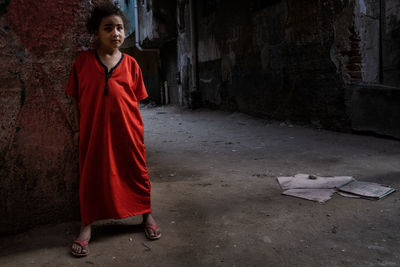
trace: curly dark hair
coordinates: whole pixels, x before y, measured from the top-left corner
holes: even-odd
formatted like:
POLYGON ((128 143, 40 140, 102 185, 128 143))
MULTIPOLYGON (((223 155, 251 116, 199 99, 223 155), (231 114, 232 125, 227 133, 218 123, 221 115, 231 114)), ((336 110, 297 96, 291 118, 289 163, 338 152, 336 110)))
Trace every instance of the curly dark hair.
POLYGON ((114 15, 120 16, 124 24, 124 28, 127 29, 129 25, 129 21, 119 7, 118 3, 117 2, 113 2, 109 0, 104 0, 95 5, 92 9, 87 19, 86 24, 87 29, 90 34, 95 34, 98 30, 101 22, 103 18, 114 15))

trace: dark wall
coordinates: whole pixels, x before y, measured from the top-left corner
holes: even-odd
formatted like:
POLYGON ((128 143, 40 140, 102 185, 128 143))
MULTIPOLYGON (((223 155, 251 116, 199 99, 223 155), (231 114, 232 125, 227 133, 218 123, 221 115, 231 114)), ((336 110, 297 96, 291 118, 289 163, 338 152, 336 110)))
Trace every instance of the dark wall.
POLYGON ((386 85, 400 87, 400 18, 399 14, 400 10, 400 2, 395 0, 382 0, 383 5, 381 10, 383 11, 381 25, 382 25, 382 29, 383 63, 383 83, 386 85))
POLYGON ((145 48, 150 48, 161 47, 163 43, 171 40, 176 39, 176 0, 163 1, 155 0, 138 1, 139 25, 139 36, 141 45, 145 48))
POLYGON ((153 101, 158 104, 161 104, 161 92, 160 92, 162 85, 161 70, 159 54, 154 51, 139 51, 135 45, 135 38, 134 33, 126 39, 122 48, 121 51, 130 55, 134 57, 138 63, 142 71, 143 78, 146 89, 149 96, 147 100, 153 101))
MULTIPOLYGON (((161 54, 164 77, 168 82, 173 104, 178 96, 179 103, 194 108, 200 106, 243 112, 257 116, 275 119, 314 124, 319 127, 344 130, 361 129, 357 125, 367 125, 372 128, 363 130, 379 133, 397 133, 389 110, 397 111, 396 106, 386 107, 380 118, 387 117, 387 122, 364 123, 366 116, 353 116, 353 114, 369 114, 368 105, 354 105, 361 109, 356 112, 352 107, 352 101, 369 101, 369 93, 376 89, 378 93, 399 88, 400 54, 399 38, 400 21, 399 17, 400 5, 397 0, 362 0, 358 1, 350 0, 339 1, 333 0, 314 1, 298 0, 259 0, 239 1, 217 0, 179 0, 175 1, 153 1, 150 17, 174 6, 176 10, 175 27, 166 27, 156 19, 144 21, 146 43, 163 47, 161 54), (365 94, 352 93, 353 88, 369 88, 365 94), (177 60, 173 58, 174 35, 176 39, 177 60), (175 71, 179 74, 179 83, 175 84, 172 79, 175 71), (388 125, 387 131, 382 131, 384 124, 388 125), (191 15, 190 2, 194 7, 191 15)), ((383 92, 382 99, 388 95, 383 92)))
POLYGON ((198 36, 199 86, 202 101, 204 105, 242 111, 247 113, 279 119, 289 119, 304 122, 314 122, 330 128, 345 127, 346 119, 344 100, 344 85, 342 77, 331 59, 331 48, 334 42, 334 22, 348 6, 347 1, 324 1, 318 4, 311 1, 278 1, 214 1, 197 1, 198 36))
POLYGON ((167 90, 169 91, 165 93, 165 97, 168 97, 167 102, 171 104, 180 104, 180 96, 178 91, 177 76, 176 78, 177 68, 177 58, 176 39, 171 41, 164 44, 161 49, 161 62, 162 66, 161 67, 163 74, 163 80, 167 82, 167 89, 164 88, 164 91, 167 90))

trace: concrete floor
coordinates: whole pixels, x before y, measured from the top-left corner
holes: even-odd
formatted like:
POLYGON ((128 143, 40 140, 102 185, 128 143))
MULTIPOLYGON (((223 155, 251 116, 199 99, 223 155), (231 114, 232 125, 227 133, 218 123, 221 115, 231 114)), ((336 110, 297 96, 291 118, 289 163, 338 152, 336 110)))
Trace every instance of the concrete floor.
POLYGON ((324 204, 281 195, 281 190, 276 181, 276 176, 304 173, 324 175, 353 175, 357 180, 377 182, 400 189, 400 141, 318 130, 312 128, 255 119, 242 114, 206 110, 184 111, 174 107, 142 108, 145 125, 148 166, 152 183, 152 195, 154 214, 160 225, 163 233, 162 240, 151 242, 146 240, 139 226, 140 216, 118 221, 102 221, 96 223, 88 257, 80 259, 72 258, 69 249, 72 238, 79 227, 79 222, 73 222, 39 227, 21 234, 0 239, 0 266, 275 266, 400 266, 400 194, 396 192, 378 201, 345 198, 337 195, 324 204))

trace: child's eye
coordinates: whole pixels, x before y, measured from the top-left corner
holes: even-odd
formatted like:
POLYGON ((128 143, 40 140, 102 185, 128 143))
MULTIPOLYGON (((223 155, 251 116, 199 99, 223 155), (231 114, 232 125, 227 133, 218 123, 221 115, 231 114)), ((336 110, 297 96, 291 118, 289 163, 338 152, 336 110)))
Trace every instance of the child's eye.
POLYGON ((111 27, 105 27, 104 30, 107 31, 111 31, 111 27))

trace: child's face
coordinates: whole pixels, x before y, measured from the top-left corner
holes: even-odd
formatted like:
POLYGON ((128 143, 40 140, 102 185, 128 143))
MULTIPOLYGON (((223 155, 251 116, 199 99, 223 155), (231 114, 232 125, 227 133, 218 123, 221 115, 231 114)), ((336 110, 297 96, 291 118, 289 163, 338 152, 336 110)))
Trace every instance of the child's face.
POLYGON ((125 37, 124 26, 123 21, 120 16, 114 15, 102 18, 97 34, 96 35, 100 43, 100 46, 108 50, 113 50, 117 49, 121 46, 124 41, 125 37))

